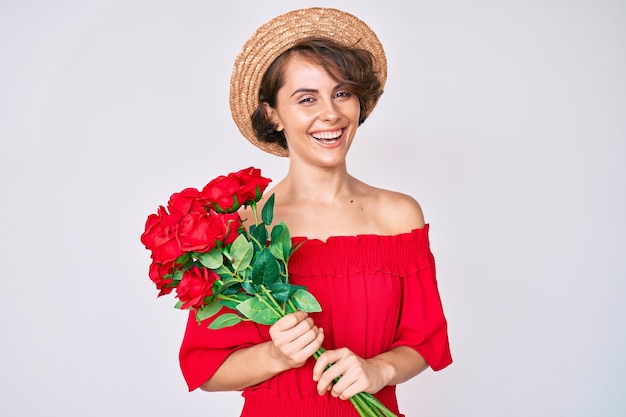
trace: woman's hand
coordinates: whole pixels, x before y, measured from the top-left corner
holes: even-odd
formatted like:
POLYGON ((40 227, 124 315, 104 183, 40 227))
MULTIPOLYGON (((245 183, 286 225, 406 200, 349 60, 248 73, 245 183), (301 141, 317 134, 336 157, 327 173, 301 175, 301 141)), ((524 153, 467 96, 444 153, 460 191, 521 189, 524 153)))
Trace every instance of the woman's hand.
POLYGON ((270 327, 269 331, 272 342, 270 350, 272 357, 282 364, 284 370, 300 367, 305 363, 307 359, 313 355, 322 344, 324 337, 323 331, 315 325, 312 319, 305 312, 299 311, 287 315, 279 320, 270 327))
POLYGON ((406 381, 426 369, 428 365, 421 355, 414 349, 404 346, 400 346, 368 359, 362 358, 346 348, 326 351, 318 359, 313 371, 313 379, 318 382, 317 387, 318 392, 321 396, 331 389, 331 395, 346 400, 360 392, 375 394, 387 385, 396 385, 406 381), (333 384, 338 377, 339 379, 333 384))
POLYGON ((241 390, 265 381, 286 370, 302 366, 309 357, 313 355, 323 342, 324 336, 322 330, 315 326, 312 319, 305 312, 295 312, 282 318, 269 328, 271 340, 237 350, 228 356, 209 380, 204 383, 200 388, 206 391, 226 391, 241 390))
POLYGON ((331 389, 331 396, 346 400, 361 392, 375 393, 387 385, 390 378, 387 374, 389 370, 379 361, 375 359, 365 360, 346 348, 326 351, 318 359, 313 370, 313 379, 318 382, 317 387, 318 393, 322 395, 331 389), (336 378, 340 378, 334 384, 333 382, 336 378), (329 364, 333 365, 326 369, 329 364))

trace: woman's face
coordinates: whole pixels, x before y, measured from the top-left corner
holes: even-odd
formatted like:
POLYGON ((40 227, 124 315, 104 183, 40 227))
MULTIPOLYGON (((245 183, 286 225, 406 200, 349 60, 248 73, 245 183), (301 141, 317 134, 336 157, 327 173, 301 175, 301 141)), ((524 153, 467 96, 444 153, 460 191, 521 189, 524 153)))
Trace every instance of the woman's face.
POLYGON ((285 65, 283 75, 284 83, 277 93, 275 109, 266 104, 268 114, 278 130, 283 130, 288 144, 290 158, 304 160, 321 166, 332 166, 345 163, 345 157, 357 130, 360 110, 359 99, 330 76, 322 66, 298 55, 291 55, 285 65))

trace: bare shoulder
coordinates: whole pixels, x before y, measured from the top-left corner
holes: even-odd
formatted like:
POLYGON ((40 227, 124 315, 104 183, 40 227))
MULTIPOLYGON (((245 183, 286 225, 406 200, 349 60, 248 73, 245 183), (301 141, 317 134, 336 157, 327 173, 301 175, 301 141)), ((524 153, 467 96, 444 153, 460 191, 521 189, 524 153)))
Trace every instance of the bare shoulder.
POLYGON ((424 227, 425 223, 423 212, 421 207, 416 199, 409 195, 394 191, 379 189, 376 191, 378 211, 381 216, 381 222, 383 222, 384 226, 394 233, 401 233, 424 227))

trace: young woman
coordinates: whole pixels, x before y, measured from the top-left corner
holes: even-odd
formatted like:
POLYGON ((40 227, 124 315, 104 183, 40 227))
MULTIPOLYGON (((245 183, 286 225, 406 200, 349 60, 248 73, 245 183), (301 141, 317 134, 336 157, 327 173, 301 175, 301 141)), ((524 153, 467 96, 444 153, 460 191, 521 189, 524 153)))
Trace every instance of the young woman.
POLYGON ((311 8, 286 13, 261 26, 245 45, 236 62, 231 84, 231 108, 233 117, 244 136, 261 149, 290 159, 286 177, 267 193, 275 193, 275 221, 285 220, 296 243, 304 242, 289 260, 290 282, 306 286, 322 305, 322 312, 308 315, 302 312, 293 313, 269 327, 248 322, 220 330, 208 330, 191 316, 180 352, 181 367, 190 390, 200 388, 207 391, 242 390, 246 401, 241 416, 357 416, 348 399, 361 391, 371 393, 400 417, 394 387, 429 367, 438 371, 451 363, 446 324, 436 283, 434 258, 429 248, 428 231, 420 206, 412 197, 367 185, 347 173, 346 157, 357 131, 376 105, 386 81, 386 58, 377 37, 366 24, 350 14, 334 9, 311 8), (316 362, 311 356, 321 345, 327 350, 316 362))

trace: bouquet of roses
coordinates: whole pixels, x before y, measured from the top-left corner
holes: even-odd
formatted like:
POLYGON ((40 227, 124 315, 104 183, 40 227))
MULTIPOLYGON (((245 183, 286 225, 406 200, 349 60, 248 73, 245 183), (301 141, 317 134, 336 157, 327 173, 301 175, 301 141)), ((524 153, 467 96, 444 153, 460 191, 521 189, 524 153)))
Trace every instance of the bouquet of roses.
POLYGON ((251 167, 235 173, 215 178, 202 189, 188 188, 170 197, 167 208, 160 206, 157 213, 149 215, 141 241, 152 253, 149 275, 162 296, 176 289, 177 308, 195 310, 198 322, 217 314, 224 306, 231 312, 220 314, 208 328, 216 329, 237 324, 244 319, 263 324, 272 324, 286 314, 298 310, 310 312, 322 311, 319 305, 307 289, 288 283, 288 260, 293 250, 288 228, 283 222, 273 226, 273 195, 265 202, 259 222, 256 205, 270 181, 260 175, 260 170, 251 167), (244 227, 237 210, 242 206, 251 206, 256 222, 248 228, 244 227))
MULTIPOLYGON (((185 310, 194 310, 198 324, 226 309, 207 328, 214 329, 235 325, 245 319, 269 326, 287 314, 299 310, 307 312, 318 312, 322 310, 316 299, 304 287, 289 283, 288 261, 294 250, 287 225, 283 222, 273 225, 274 194, 269 197, 262 208, 260 220, 257 205, 271 179, 261 177, 261 170, 252 167, 212 179, 202 190, 187 188, 171 195, 167 207, 160 206, 157 212, 148 216, 141 241, 151 253, 152 262, 149 268, 149 276, 162 296, 171 293, 175 288, 178 301, 174 307, 185 310), (242 206, 251 208, 255 222, 246 228, 238 212, 242 206)), ((362 417, 397 417, 370 394, 360 393, 349 399, 362 417)), ((316 360, 325 350, 321 347, 314 356, 316 360)))

